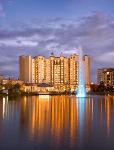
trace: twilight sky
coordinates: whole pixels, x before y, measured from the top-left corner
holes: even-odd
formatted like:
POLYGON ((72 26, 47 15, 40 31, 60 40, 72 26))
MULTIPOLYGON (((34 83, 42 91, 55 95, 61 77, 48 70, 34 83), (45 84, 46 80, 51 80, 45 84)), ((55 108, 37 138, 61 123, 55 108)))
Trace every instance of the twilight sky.
POLYGON ((0 74, 13 76, 18 77, 18 56, 23 54, 35 56, 40 54, 48 57, 52 51, 58 56, 62 51, 67 56, 75 52, 74 48, 80 45, 84 48, 84 54, 87 54, 91 56, 91 77, 92 81, 96 81, 96 69, 102 67, 114 67, 114 0, 0 0, 0 74))

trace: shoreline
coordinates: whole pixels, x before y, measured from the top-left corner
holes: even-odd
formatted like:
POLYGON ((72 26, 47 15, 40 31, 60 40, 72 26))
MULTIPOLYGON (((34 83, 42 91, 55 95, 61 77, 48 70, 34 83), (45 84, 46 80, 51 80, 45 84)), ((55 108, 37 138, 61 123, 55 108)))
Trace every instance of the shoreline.
MULTIPOLYGON (((19 93, 15 92, 13 92, 8 94, 4 93, 0 93, 0 97, 9 96, 7 97, 11 97, 26 96, 32 96, 47 95, 51 96, 58 95, 70 95, 68 96, 72 95, 76 95, 75 94, 73 91, 72 93, 68 92, 57 92, 43 93, 37 93, 33 92, 35 93, 31 92, 27 93, 29 92, 17 92, 19 93)), ((91 95, 96 96, 94 95, 101 96, 106 96, 110 95, 113 96, 114 94, 114 92, 101 92, 103 93, 99 92, 88 92, 87 95, 91 95)))

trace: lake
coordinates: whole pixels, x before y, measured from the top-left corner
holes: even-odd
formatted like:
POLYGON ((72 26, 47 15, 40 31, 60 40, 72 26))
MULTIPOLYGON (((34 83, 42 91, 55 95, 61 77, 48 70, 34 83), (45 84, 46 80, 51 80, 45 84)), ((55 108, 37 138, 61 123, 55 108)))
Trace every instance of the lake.
POLYGON ((60 150, 114 150, 114 96, 90 96, 86 98, 77 98, 74 96, 50 96, 45 96, 19 97, 10 100, 8 97, 0 98, 0 150, 60 150))

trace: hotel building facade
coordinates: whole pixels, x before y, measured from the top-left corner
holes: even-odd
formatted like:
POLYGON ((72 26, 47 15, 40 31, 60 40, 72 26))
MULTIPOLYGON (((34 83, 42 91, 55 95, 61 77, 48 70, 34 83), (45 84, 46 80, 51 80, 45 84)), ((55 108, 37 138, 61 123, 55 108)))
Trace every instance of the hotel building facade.
MULTIPOLYGON (((45 58, 44 56, 37 56, 33 58, 30 56, 20 56, 19 59, 19 78, 26 83, 35 83, 39 84, 44 83, 51 85, 55 87, 61 88, 62 87, 67 88, 74 89, 77 87, 78 83, 78 55, 74 54, 68 57, 63 57, 65 56, 61 53, 60 57, 55 56, 53 53, 52 53, 49 58, 45 58)), ((85 85, 88 86, 90 85, 90 57, 86 55, 84 56, 83 57, 84 71, 85 81, 85 85)))
POLYGON ((114 68, 100 68, 102 69, 98 69, 97 72, 97 84, 101 84, 100 83, 102 80, 107 87, 107 85, 114 86, 114 68))

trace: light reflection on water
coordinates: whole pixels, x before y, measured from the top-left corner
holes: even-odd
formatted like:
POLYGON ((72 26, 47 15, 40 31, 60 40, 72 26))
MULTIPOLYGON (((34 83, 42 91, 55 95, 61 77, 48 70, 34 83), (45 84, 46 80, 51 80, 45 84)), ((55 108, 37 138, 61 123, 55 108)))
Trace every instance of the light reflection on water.
POLYGON ((34 147, 37 149, 58 149, 62 150, 71 149, 77 149, 75 148, 82 149, 114 149, 114 143, 113 141, 114 137, 114 97, 108 96, 103 97, 99 96, 84 98, 77 98, 74 96, 49 96, 41 97, 43 96, 38 97, 32 96, 34 97, 22 97, 15 100, 8 100, 8 97, 4 98, 0 100, 0 150, 4 150, 8 148, 17 149, 34 149, 34 147))

